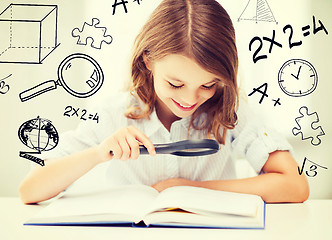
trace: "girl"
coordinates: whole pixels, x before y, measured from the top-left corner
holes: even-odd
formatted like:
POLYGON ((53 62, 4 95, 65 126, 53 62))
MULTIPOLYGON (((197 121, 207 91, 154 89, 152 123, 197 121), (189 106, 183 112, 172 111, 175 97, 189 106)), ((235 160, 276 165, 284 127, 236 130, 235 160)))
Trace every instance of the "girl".
POLYGON ((77 130, 62 135, 60 143, 54 151, 46 155, 45 167, 35 167, 20 186, 20 195, 23 203, 34 203, 54 197, 83 175, 100 163, 109 161, 107 173, 110 184, 149 184, 159 191, 178 185, 185 185, 260 195, 267 202, 303 202, 308 198, 309 192, 306 177, 298 174, 296 162, 289 151, 290 147, 286 140, 257 121, 252 121, 245 112, 247 108, 238 96, 237 79, 238 59, 233 25, 226 11, 214 0, 164 0, 153 13, 136 39, 131 68, 132 81, 130 91, 112 97, 100 105, 101 122, 97 124, 86 122, 80 125, 77 130), (214 137, 220 144, 220 150, 215 155, 185 158, 169 155, 156 155, 153 143, 164 143, 190 139, 201 139, 214 137), (244 179, 236 179, 234 165, 235 157, 243 154, 259 175, 244 179), (139 144, 145 145, 151 155, 139 156, 139 144))

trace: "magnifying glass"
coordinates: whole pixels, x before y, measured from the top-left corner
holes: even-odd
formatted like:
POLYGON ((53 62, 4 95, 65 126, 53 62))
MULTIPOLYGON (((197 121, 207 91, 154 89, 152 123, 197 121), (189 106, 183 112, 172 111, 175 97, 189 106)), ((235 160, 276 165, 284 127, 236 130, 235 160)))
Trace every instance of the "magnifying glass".
POLYGON ((57 89, 57 86, 62 86, 67 92, 76 97, 83 98, 89 97, 98 91, 102 85, 104 80, 104 75, 102 70, 99 64, 90 56, 85 54, 79 53, 75 53, 66 57, 60 64, 57 71, 58 80, 49 80, 42 83, 24 91, 19 94, 19 96, 22 102, 26 101, 51 90, 57 89))
MULTIPOLYGON (((199 140, 188 140, 180 141, 172 143, 164 144, 155 144, 155 149, 157 154, 171 154, 173 155, 186 157, 199 156, 208 155, 216 153, 219 149, 219 145, 217 141, 209 139, 203 139, 199 140)), ((149 154, 147 148, 144 146, 139 146, 140 154, 149 154)), ((110 153, 113 154, 112 150, 110 153)))

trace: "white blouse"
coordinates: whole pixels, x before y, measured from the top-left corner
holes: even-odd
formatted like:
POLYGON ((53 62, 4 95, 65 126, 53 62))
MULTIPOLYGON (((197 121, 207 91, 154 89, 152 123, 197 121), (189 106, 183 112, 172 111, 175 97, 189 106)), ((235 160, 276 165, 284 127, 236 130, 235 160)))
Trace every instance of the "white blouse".
MULTIPOLYGON (((106 173, 107 181, 110 185, 137 184, 152 185, 160 181, 172 178, 182 178, 200 181, 230 179, 236 178, 235 165, 236 158, 246 158, 256 172, 260 173, 270 153, 276 150, 290 150, 291 146, 283 136, 279 135, 276 131, 266 128, 263 123, 254 118, 250 113, 247 104, 241 100, 238 112, 238 123, 233 130, 228 130, 225 145, 221 145, 220 149, 217 153, 210 155, 195 157, 183 157, 166 154, 157 154, 156 156, 144 155, 140 155, 137 160, 130 160, 124 161, 113 159, 106 164, 107 168, 106 173)), ((172 125, 169 132, 159 120, 154 110, 149 119, 133 120, 125 117, 124 114, 127 108, 128 101, 132 100, 132 96, 128 93, 120 93, 104 100, 98 107, 99 122, 93 121, 85 121, 80 124, 76 130, 70 131, 59 135, 59 145, 54 149, 41 155, 43 159, 57 158, 66 155, 83 150, 100 143, 120 128, 126 126, 132 125, 144 133, 154 143, 167 143, 184 140, 188 139, 188 129, 190 117, 175 121, 172 125)), ((191 128, 189 135, 189 139, 200 139, 205 138, 204 134, 200 131, 195 130, 191 128)))

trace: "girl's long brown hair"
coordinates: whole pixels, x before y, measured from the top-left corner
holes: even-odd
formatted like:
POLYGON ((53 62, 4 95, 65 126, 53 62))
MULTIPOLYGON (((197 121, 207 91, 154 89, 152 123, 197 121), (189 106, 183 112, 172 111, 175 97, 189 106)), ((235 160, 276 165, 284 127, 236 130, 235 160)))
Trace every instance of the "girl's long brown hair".
POLYGON ((135 42, 131 68, 132 82, 130 91, 137 96, 145 105, 144 109, 137 106, 129 108, 126 117, 133 119, 137 119, 148 118, 154 108, 156 100, 156 95, 154 89, 153 76, 144 64, 143 55, 145 55, 150 62, 157 60, 169 54, 181 54, 190 58, 197 62, 202 68, 220 77, 216 92, 212 98, 211 98, 198 108, 191 117, 190 126, 195 129, 205 131, 208 136, 213 135, 219 143, 225 144, 226 130, 234 128, 237 121, 236 109, 238 104, 237 73, 238 65, 238 58, 235 40, 235 31, 231 20, 228 14, 220 4, 214 0, 164 0, 154 11, 142 29, 135 42), (205 121, 195 121, 202 113, 206 113, 205 121))

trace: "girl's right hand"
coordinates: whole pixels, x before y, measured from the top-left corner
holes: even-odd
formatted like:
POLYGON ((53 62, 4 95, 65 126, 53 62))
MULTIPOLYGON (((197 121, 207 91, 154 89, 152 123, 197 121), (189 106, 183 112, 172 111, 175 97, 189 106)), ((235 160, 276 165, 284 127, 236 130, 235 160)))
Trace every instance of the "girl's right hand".
POLYGON ((108 138, 97 147, 99 152, 101 156, 101 162, 107 161, 114 158, 115 159, 127 160, 128 159, 137 159, 139 155, 139 145, 144 145, 147 149, 150 155, 156 155, 155 149, 153 144, 148 137, 134 126, 127 126, 129 127, 124 127, 120 129, 108 138), (112 151, 112 154, 109 152, 112 151))

